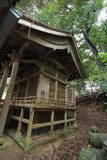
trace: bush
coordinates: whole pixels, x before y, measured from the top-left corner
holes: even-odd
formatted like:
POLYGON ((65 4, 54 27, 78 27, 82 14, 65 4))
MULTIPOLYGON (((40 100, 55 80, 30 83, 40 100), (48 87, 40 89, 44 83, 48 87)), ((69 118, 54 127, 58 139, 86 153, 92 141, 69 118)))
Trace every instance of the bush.
POLYGON ((92 126, 91 128, 91 132, 95 133, 99 133, 99 129, 95 126, 92 126))
POLYGON ((93 152, 88 149, 83 148, 79 154, 79 156, 78 160, 97 160, 96 156, 93 152))

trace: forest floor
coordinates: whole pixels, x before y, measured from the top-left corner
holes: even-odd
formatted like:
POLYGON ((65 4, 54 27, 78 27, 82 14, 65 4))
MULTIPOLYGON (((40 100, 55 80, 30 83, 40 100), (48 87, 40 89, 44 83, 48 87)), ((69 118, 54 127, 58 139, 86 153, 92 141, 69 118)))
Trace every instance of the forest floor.
POLYGON ((97 126, 101 131, 102 132, 107 132, 107 125, 106 127, 107 121, 107 114, 106 112, 102 112, 102 104, 98 104, 93 103, 86 105, 81 104, 83 105, 78 106, 77 113, 77 120, 78 128, 79 128, 77 132, 72 134, 68 134, 67 136, 64 136, 53 142, 39 146, 26 153, 12 140, 8 137, 6 137, 10 144, 9 147, 6 148, 0 151, 0 160, 43 160, 75 160, 78 155, 78 154, 83 147, 87 147, 88 145, 87 138, 87 134, 91 127, 93 125, 97 126))

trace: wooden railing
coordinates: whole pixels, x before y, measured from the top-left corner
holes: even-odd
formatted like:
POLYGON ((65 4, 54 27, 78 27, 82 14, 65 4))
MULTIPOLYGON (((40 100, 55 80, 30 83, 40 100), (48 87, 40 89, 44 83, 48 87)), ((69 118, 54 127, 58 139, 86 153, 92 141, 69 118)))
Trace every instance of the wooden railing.
POLYGON ((63 101, 59 101, 48 99, 39 98, 35 97, 25 97, 27 98, 23 97, 19 97, 21 98, 18 98, 14 100, 12 100, 12 106, 27 107, 42 108, 57 108, 61 109, 64 108, 71 109, 69 108, 74 107, 74 103, 71 103, 63 101))

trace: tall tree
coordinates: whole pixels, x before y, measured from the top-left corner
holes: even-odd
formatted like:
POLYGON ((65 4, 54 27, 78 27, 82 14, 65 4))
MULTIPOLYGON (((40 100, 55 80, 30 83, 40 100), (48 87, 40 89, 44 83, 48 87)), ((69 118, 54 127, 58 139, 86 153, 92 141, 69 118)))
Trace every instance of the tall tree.
POLYGON ((99 13, 103 7, 103 1, 101 0, 96 0, 82 1, 80 4, 78 0, 75 2, 77 2, 76 5, 73 5, 71 1, 68 0, 66 3, 65 0, 56 0, 53 4, 53 1, 50 2, 49 1, 47 6, 43 7, 38 17, 38 20, 42 21, 42 22, 52 26, 53 27, 58 27, 66 31, 69 31, 74 33, 75 34, 79 34, 83 35, 84 39, 87 44, 89 49, 90 49, 93 54, 95 58, 95 60, 98 66, 101 68, 103 67, 103 63, 102 63, 100 58, 99 53, 97 46, 93 43, 90 37, 90 33, 93 27, 97 21, 97 18, 99 13))

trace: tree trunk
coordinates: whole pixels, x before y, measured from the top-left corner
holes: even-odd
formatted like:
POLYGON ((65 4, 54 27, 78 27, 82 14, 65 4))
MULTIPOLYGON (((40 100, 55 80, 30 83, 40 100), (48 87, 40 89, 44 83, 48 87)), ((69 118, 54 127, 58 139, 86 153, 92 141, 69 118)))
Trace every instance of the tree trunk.
POLYGON ((83 31, 83 34, 84 38, 87 43, 89 47, 89 48, 93 54, 95 58, 96 63, 101 70, 104 66, 104 65, 101 61, 100 57, 99 57, 97 48, 96 47, 89 38, 88 33, 85 31, 83 31))
POLYGON ((17 59, 15 59, 13 63, 13 65, 10 78, 9 84, 6 97, 4 102, 0 118, 0 136, 2 136, 4 131, 4 129, 6 122, 7 117, 9 110, 11 100, 14 87, 15 81, 17 75, 19 64, 19 60, 17 59))

